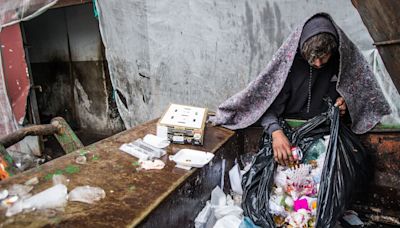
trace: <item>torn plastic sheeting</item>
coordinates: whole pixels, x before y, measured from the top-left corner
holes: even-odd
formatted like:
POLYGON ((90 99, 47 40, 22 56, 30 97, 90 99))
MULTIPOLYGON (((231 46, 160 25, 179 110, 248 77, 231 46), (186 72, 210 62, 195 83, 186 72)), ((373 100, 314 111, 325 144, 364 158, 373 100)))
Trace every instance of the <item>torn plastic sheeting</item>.
POLYGON ((242 177, 240 169, 238 164, 234 165, 229 172, 230 186, 231 184, 232 191, 238 194, 242 195, 243 193, 243 191, 241 183, 242 177))
POLYGON ((0 32, 1 28, 12 25, 21 21, 29 20, 39 15, 57 3, 57 0, 6 0, 1 2, 0 13, 0 32))
POLYGON ((400 95, 386 69, 377 49, 376 48, 369 50, 363 51, 363 54, 371 66, 376 78, 379 85, 384 95, 390 106, 392 113, 389 115, 383 117, 381 121, 381 125, 382 124, 394 125, 392 124, 400 125, 400 95))
POLYGON ((17 124, 14 117, 11 107, 10 101, 9 101, 7 92, 5 79, 3 71, 3 64, 1 54, 0 56, 0 114, 2 118, 0 118, 0 136, 3 136, 13 132, 17 130, 17 124))

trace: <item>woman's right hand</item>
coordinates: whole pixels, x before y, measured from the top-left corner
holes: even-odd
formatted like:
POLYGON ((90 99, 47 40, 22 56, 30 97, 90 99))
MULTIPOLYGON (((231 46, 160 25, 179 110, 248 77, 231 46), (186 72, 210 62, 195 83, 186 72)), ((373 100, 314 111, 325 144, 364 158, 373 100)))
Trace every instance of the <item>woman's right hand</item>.
POLYGON ((284 133, 283 130, 277 130, 273 132, 272 133, 272 144, 274 156, 275 161, 279 163, 280 165, 284 165, 288 166, 290 164, 294 162, 291 152, 291 145, 287 137, 284 133))

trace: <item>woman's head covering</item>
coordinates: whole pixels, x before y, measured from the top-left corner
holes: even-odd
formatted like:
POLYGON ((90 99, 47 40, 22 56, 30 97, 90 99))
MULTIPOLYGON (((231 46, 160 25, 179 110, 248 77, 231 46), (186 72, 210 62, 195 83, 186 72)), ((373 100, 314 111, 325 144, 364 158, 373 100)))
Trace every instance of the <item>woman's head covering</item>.
POLYGON ((318 34, 323 33, 328 33, 334 36, 337 42, 338 40, 338 36, 336 30, 331 21, 326 17, 322 15, 316 15, 307 21, 303 28, 303 30, 300 39, 300 49, 301 49, 306 41, 312 37, 318 34))

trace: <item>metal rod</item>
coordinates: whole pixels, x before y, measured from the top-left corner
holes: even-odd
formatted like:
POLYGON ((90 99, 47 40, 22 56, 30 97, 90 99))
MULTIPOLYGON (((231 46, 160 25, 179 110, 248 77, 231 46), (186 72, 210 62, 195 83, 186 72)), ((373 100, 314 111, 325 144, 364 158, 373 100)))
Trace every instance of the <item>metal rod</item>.
POLYGON ((390 40, 386 41, 374 42, 373 45, 378 46, 389 45, 398 44, 400 43, 400 39, 395 39, 397 40, 390 40))

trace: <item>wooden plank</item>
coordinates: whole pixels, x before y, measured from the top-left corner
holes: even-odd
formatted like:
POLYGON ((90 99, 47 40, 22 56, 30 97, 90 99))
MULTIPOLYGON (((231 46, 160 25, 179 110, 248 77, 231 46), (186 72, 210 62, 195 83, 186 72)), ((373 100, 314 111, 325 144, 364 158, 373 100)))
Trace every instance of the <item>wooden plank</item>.
MULTIPOLYGON (((76 227, 114 227, 135 226, 139 224, 173 192, 198 170, 194 169, 188 171, 176 168, 175 163, 168 160, 166 155, 162 159, 167 165, 161 170, 138 171, 135 163, 137 159, 119 150, 119 145, 141 138, 150 133, 156 134, 156 119, 113 136, 49 162, 36 169, 30 170, 0 183, 0 190, 17 183, 21 184, 33 177, 39 177, 40 183, 34 188, 33 194, 52 186, 51 175, 55 173, 63 173, 70 181, 67 189, 71 190, 77 186, 87 185, 101 187, 106 191, 106 197, 95 205, 90 205, 77 202, 69 202, 64 212, 55 212, 51 214, 37 211, 17 215, 10 218, 5 217, 4 208, 0 216, 1 226, 19 227, 26 226, 38 227, 48 225, 56 225, 76 227), (87 165, 76 164, 75 158, 85 152, 88 159, 87 165)), ((167 152, 170 156, 183 148, 189 148, 213 152, 214 153, 236 134, 232 131, 218 127, 207 126, 204 146, 178 145, 172 144, 167 148, 167 152)))

